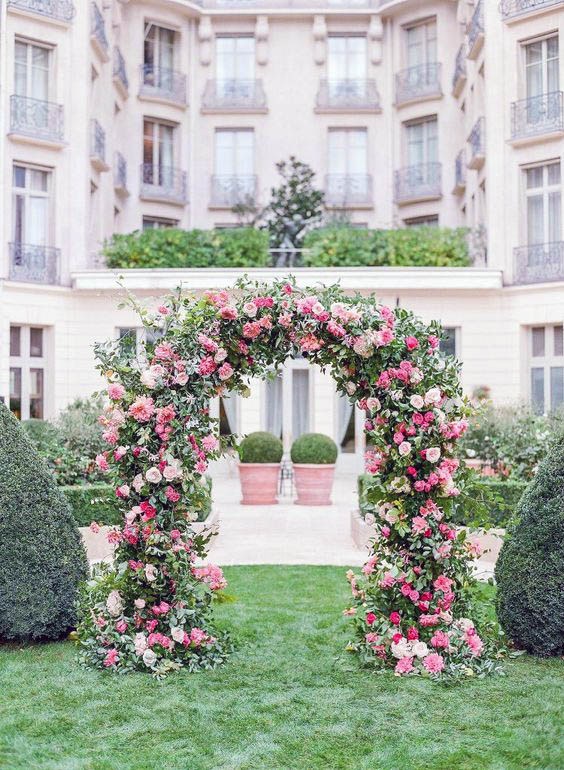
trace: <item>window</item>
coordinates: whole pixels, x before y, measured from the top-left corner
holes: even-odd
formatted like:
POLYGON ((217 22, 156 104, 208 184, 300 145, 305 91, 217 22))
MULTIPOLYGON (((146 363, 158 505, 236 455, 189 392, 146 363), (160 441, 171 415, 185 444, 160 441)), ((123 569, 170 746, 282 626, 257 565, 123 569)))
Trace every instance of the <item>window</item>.
POLYGON ((436 22, 434 19, 419 24, 407 27, 405 31, 406 35, 406 59, 408 68, 415 67, 425 64, 434 63, 437 61, 437 39, 436 22))
POLYGON ((43 169, 14 164, 13 169, 13 242, 18 245, 49 246, 51 241, 50 202, 51 172, 43 169))
POLYGON ((265 430, 280 438, 282 437, 283 425, 283 376, 280 371, 273 379, 267 379, 265 382, 265 430))
POLYGON ((356 175, 367 175, 367 129, 330 129, 329 134, 329 152, 328 165, 330 174, 351 176, 356 175))
POLYGON ((215 135, 215 163, 216 173, 222 176, 246 177, 254 174, 254 131, 250 129, 237 129, 233 130, 223 129, 217 129, 215 135))
POLYGON ((43 419, 45 410, 45 329, 41 327, 33 327, 13 324, 10 328, 10 361, 9 400, 10 410, 20 419, 43 419))
POLYGON ((151 119, 144 119, 143 152, 143 179, 144 183, 168 187, 172 187, 173 182, 174 152, 174 135, 175 129, 173 125, 156 121, 151 119))
POLYGON ((239 429, 239 395, 235 392, 232 393, 228 392, 223 396, 219 398, 219 431, 220 435, 228 435, 237 434, 239 429))
POLYGON ((174 228, 178 227, 179 220, 165 218, 155 217, 142 217, 142 230, 157 229, 174 228))
POLYGON ((455 327, 443 327, 443 338, 440 343, 440 350, 444 355, 451 356, 458 356, 458 338, 459 330, 455 327))
MULTIPOLYGON (((14 93, 18 96, 44 101, 49 101, 49 81, 51 52, 49 48, 26 42, 16 39, 14 55, 14 93)), ((43 117, 47 120, 47 115, 45 111, 43 117)), ((34 120, 39 117, 34 115, 34 120)))
POLYGON ((156 85, 159 79, 155 77, 155 73, 172 70, 174 66, 175 33, 173 30, 158 26, 150 22, 145 23, 144 44, 144 68, 145 82, 149 84, 154 77, 156 85))
POLYGON ((360 96, 364 94, 366 88, 367 66, 367 43, 365 37, 348 35, 350 36, 329 36, 328 41, 327 72, 329 92, 330 97, 337 99, 350 96, 360 96))
POLYGON ((419 121, 405 124, 406 130, 407 156, 407 166, 424 165, 437 162, 438 158, 438 126, 436 117, 433 116, 419 121))
POLYGON ((559 40, 557 34, 553 36, 524 45, 525 63, 525 74, 526 94, 527 98, 531 98, 554 92, 559 90, 559 40))
POLYGON ((146 343, 153 344, 163 335, 159 331, 142 327, 119 327, 117 330, 117 337, 122 351, 127 353, 132 356, 143 354, 143 348, 146 343))
POLYGON ((217 61, 216 66, 216 74, 218 81, 238 81, 253 80, 255 73, 255 39, 251 36, 218 36, 216 40, 217 61))
POLYGON ((439 227, 439 215, 427 215, 429 216, 424 216, 406 219, 404 221, 404 225, 409 228, 426 227, 439 227))
POLYGON ((562 221, 561 172, 560 161, 524 169, 525 179, 527 243, 531 245, 556 242, 562 240, 562 221))
POLYGON ((563 324, 533 327, 529 331, 530 389, 531 404, 534 412, 540 414, 556 410, 564 404, 564 328, 563 324))

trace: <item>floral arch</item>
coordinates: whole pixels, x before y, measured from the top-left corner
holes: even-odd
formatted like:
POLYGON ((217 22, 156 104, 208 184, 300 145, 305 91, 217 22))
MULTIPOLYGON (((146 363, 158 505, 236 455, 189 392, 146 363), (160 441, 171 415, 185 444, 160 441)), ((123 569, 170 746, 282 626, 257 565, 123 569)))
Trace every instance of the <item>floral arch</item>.
POLYGON ((176 294, 167 298, 153 313, 137 305, 144 327, 160 332, 159 340, 133 359, 116 342, 97 346, 98 365, 108 379, 108 405, 101 419, 109 449, 96 459, 99 466, 113 475, 124 516, 123 525, 110 534, 117 547, 114 565, 101 570, 85 587, 81 597, 78 637, 86 663, 115 671, 143 670, 160 676, 183 667, 194 670, 222 664, 231 646, 227 636, 216 633, 210 623, 212 593, 226 585, 220 568, 200 565, 209 538, 194 532, 191 525, 207 494, 201 482, 209 461, 220 455, 216 421, 209 416, 209 400, 227 390, 245 393, 249 378, 259 377, 299 352, 333 375, 337 388, 367 413, 365 431, 372 446, 367 467, 372 476, 371 498, 375 504, 375 541, 360 576, 348 573, 354 604, 344 614, 354 616, 356 640, 349 645, 366 663, 402 674, 418 673, 435 677, 486 670, 490 666, 473 623, 467 619, 472 545, 449 523, 467 477, 455 456, 455 443, 464 431, 470 408, 461 391, 458 362, 439 353, 440 324, 427 325, 406 309, 381 306, 370 296, 346 296, 338 287, 299 289, 292 279, 265 285, 242 280, 231 291, 207 292, 202 296, 176 294))

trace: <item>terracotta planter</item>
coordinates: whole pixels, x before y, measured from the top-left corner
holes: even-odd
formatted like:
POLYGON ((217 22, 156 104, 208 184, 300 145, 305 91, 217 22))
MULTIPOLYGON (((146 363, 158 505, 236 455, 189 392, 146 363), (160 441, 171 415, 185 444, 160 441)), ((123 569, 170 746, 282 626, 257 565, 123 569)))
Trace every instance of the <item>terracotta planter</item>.
POLYGON ((297 494, 296 505, 305 505, 316 506, 332 504, 331 497, 335 468, 335 464, 293 464, 294 478, 297 494))
POLYGON ((278 481, 279 479, 280 463, 239 463, 239 472, 242 494, 241 504, 248 505, 272 505, 277 504, 278 481))

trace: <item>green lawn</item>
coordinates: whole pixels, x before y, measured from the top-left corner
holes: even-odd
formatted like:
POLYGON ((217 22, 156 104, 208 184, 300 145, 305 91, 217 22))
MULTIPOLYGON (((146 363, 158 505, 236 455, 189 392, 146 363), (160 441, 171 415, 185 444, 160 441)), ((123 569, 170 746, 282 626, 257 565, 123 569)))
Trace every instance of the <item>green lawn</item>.
POLYGON ((226 570, 234 600, 216 608, 220 624, 232 629, 239 649, 226 666, 213 672, 174 675, 160 683, 143 674, 118 677, 79 668, 70 642, 19 649, 0 649, 0 767, 9 770, 237 770, 317 770, 464 770, 540 768, 558 770, 564 767, 564 752, 558 710, 562 705, 563 663, 522 658, 507 663, 508 676, 447 688, 419 679, 399 679, 391 675, 377 676, 359 669, 355 657, 343 652, 348 633, 341 611, 349 597, 343 569, 330 567, 233 567, 226 570))

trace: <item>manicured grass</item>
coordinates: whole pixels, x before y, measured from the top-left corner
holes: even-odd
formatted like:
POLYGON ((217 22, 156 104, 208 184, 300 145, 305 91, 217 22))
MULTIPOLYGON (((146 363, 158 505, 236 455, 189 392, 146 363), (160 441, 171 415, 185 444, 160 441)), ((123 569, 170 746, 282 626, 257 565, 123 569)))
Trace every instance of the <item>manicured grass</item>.
POLYGON ((19 649, 0 649, 0 767, 12 770, 303 770, 523 770, 528 767, 555 770, 564 767, 560 712, 563 678, 562 662, 520 658, 507 664, 508 677, 466 682, 451 689, 419 679, 400 680, 392 675, 376 676, 358 667, 355 657, 342 651, 348 637, 347 622, 339 614, 349 598, 343 569, 331 567, 233 567, 226 571, 234 600, 216 608, 220 624, 233 630, 239 649, 226 666, 213 672, 173 675, 162 683, 142 675, 115 677, 77 667, 73 645, 65 643, 19 649))

